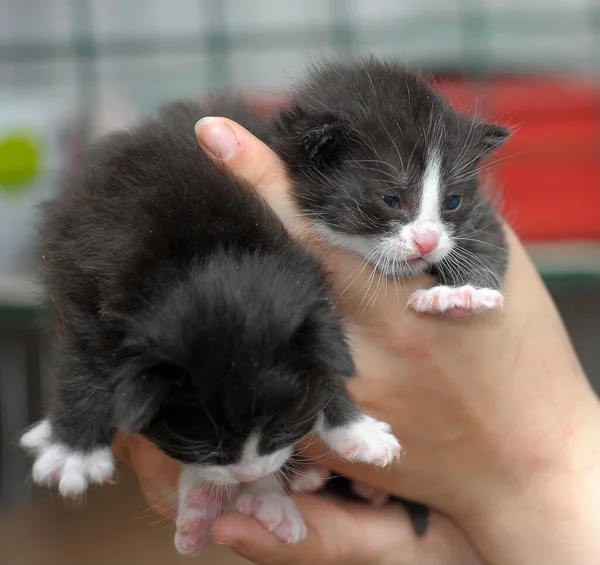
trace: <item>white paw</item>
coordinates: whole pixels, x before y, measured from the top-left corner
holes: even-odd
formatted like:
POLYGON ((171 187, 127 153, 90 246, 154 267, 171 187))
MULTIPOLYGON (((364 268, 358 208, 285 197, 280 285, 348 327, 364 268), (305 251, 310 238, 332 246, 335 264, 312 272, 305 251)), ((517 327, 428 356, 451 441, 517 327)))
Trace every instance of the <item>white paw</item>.
POLYGON ((413 293, 408 303, 415 311, 426 313, 445 313, 451 315, 470 315, 502 307, 505 298, 499 291, 486 288, 476 288, 469 285, 458 287, 439 286, 429 289, 421 289, 413 293))
POLYGON ((174 541, 176 549, 180 554, 189 556, 199 554, 209 542, 211 526, 224 510, 224 501, 227 494, 225 488, 198 478, 198 470, 192 466, 184 466, 179 482, 179 508, 176 520, 176 532, 174 541))
POLYGON ((368 502, 375 507, 382 507, 386 505, 390 498, 389 494, 370 485, 353 480, 351 484, 352 492, 359 497, 368 502))
POLYGON ((306 537, 307 531, 303 518, 292 499, 286 495, 266 492, 254 493, 250 491, 241 493, 235 503, 235 508, 240 513, 253 516, 269 531, 274 532, 279 538, 288 543, 293 544, 300 542, 306 537))
POLYGON ((114 458, 110 447, 98 449, 88 453, 74 451, 62 444, 53 441, 51 428, 48 421, 43 421, 21 437, 21 444, 23 448, 35 453, 36 457, 32 472, 33 479, 36 484, 50 487, 58 485, 59 490, 63 496, 78 497, 84 493, 90 483, 101 484, 105 482, 112 482, 115 469, 114 458))
POLYGON ((20 438, 20 446, 25 450, 32 453, 39 453, 43 448, 48 446, 51 442, 52 435, 52 431, 50 423, 48 420, 43 420, 34 426, 20 438))
POLYGON ((346 427, 336 428, 322 432, 322 438, 331 449, 345 459, 359 461, 383 467, 400 458, 403 452, 402 446, 392 433, 389 425, 363 414, 360 419, 353 422, 346 427))
POLYGON ((303 493, 307 494, 316 492, 321 489, 330 477, 329 471, 325 471, 320 469, 314 465, 298 463, 289 478, 291 491, 299 493, 303 493))

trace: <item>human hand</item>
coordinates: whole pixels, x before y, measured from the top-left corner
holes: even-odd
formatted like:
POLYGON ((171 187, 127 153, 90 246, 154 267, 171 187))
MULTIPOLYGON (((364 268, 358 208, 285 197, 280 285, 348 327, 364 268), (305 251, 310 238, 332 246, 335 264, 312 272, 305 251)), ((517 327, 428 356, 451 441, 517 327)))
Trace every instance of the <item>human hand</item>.
POLYGON ((401 496, 419 500, 443 511, 457 520, 490 563, 579 562, 570 552, 568 561, 559 560, 565 538, 589 548, 590 516, 597 522, 600 497, 598 489, 600 409, 573 352, 553 304, 517 238, 509 231, 510 261, 504 288, 507 298, 505 310, 471 318, 420 317, 404 307, 409 295, 417 288, 430 284, 426 277, 407 280, 389 290, 393 283, 364 268, 360 258, 322 244, 309 222, 299 217, 290 201, 284 168, 274 154, 239 125, 226 120, 206 124, 198 133, 201 144, 207 149, 216 165, 235 175, 259 192, 281 217, 289 231, 315 250, 327 266, 346 318, 360 377, 349 386, 362 409, 376 417, 389 422, 408 450, 405 465, 386 473, 330 459, 332 468, 401 496), (215 150, 209 134, 221 136, 221 150, 215 150), (548 518, 562 517, 552 534, 548 527, 548 518), (535 561, 530 541, 540 534, 535 561), (228 131, 234 135, 227 155, 226 136, 228 131))
MULTIPOLYGON (((297 565, 318 563, 325 565, 362 565, 366 564, 399 565, 483 565, 461 531, 448 519, 436 512, 430 515, 426 534, 422 538, 416 535, 407 512, 400 505, 392 504, 384 508, 375 508, 365 504, 334 500, 320 495, 310 496, 297 495, 296 502, 307 525, 307 537, 300 545, 287 545, 251 517, 239 514, 224 515, 213 525, 212 534, 217 543, 228 545, 239 555, 259 565, 297 565)), ((114 446, 115 454, 135 470, 148 507, 165 519, 173 519, 176 509, 176 487, 180 469, 179 464, 166 456, 153 444, 139 435, 120 435, 114 446)))
MULTIPOLYGON (((351 391, 363 410, 390 424, 407 449, 406 464, 389 473, 332 460, 328 462, 335 470, 404 497, 420 500, 458 519, 489 561, 527 563, 528 544, 507 544, 506 537, 521 541, 523 528, 545 540, 536 561, 560 558, 566 538, 574 543, 581 532, 583 551, 591 551, 586 534, 600 526, 600 436, 600 408, 577 360, 554 304, 517 237, 507 228, 510 257, 504 287, 507 299, 504 310, 470 318, 419 316, 404 306, 415 289, 432 283, 422 276, 395 284, 364 266, 361 258, 323 244, 309 221, 299 216, 292 203, 284 167, 271 150, 238 125, 226 119, 202 123, 197 132, 200 142, 215 164, 254 188, 275 210, 290 232, 319 254, 329 272, 347 322, 360 377, 350 383, 351 391), (546 530, 548 515, 553 517, 556 536, 546 530)), ((568 563, 578 562, 571 550, 568 563)))

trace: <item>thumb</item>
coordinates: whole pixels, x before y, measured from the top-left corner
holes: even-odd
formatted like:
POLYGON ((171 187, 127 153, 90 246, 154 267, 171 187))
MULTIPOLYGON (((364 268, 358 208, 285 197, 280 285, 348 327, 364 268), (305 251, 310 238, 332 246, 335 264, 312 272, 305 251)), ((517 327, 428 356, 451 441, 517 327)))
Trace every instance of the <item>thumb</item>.
POLYGON ((278 157, 269 147, 240 125, 226 118, 204 117, 196 124, 195 129, 197 140, 207 156, 217 167, 228 172, 257 192, 269 205, 279 217, 291 234, 296 237, 301 237, 308 231, 312 231, 310 223, 298 215, 289 196, 290 186, 284 165, 278 157))

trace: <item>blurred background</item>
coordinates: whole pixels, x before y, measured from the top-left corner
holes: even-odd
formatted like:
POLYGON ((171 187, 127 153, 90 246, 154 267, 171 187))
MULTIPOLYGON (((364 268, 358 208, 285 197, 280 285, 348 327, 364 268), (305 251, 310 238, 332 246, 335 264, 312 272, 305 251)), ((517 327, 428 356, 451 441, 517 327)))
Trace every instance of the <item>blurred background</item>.
MULTIPOLYGON (((58 170, 74 162, 86 141, 155 108, 163 100, 232 87, 267 101, 283 91, 291 79, 302 73, 307 62, 331 55, 346 57, 362 53, 399 57, 430 72, 443 93, 461 109, 477 112, 517 129, 492 168, 506 217, 525 240, 562 313, 589 378, 600 380, 600 105, 600 0, 0 0, 0 311, 0 562, 10 565, 124 563, 176 563, 179 559, 172 547, 170 527, 146 514, 134 482, 124 469, 120 486, 92 491, 85 508, 69 509, 46 493, 32 493, 28 480, 30 462, 15 446, 22 429, 39 416, 45 398, 44 375, 48 368, 43 313, 37 306, 30 249, 37 203, 55 191, 58 170)), ((224 563, 227 557, 215 547, 199 561, 224 563)))

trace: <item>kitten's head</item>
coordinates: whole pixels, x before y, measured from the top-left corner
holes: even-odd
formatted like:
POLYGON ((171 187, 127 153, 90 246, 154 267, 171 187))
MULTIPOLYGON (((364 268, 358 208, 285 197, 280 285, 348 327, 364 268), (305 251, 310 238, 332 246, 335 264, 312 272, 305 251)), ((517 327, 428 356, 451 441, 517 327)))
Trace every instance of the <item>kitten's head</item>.
POLYGON ((160 304, 150 304, 147 315, 137 319, 124 343, 120 367, 115 377, 114 400, 115 420, 120 427, 141 432, 169 455, 185 463, 197 466, 198 476, 221 484, 249 482, 279 470, 291 456, 294 444, 314 429, 339 380, 354 373, 354 366, 334 305, 315 264, 302 258, 274 252, 271 256, 248 256, 235 258, 225 253, 216 254, 207 264, 191 271, 188 278, 168 294, 160 304))
POLYGON ((460 115, 417 74, 398 63, 366 59, 358 62, 325 64, 314 69, 307 80, 294 89, 290 105, 278 116, 274 147, 289 167, 295 186, 295 195, 302 211, 313 218, 320 232, 333 243, 359 253, 368 261, 387 274, 400 275, 416 274, 446 257, 455 243, 454 238, 461 229, 466 234, 471 220, 483 198, 478 189, 477 171, 482 160, 508 137, 509 131, 503 126, 485 123, 460 115))

